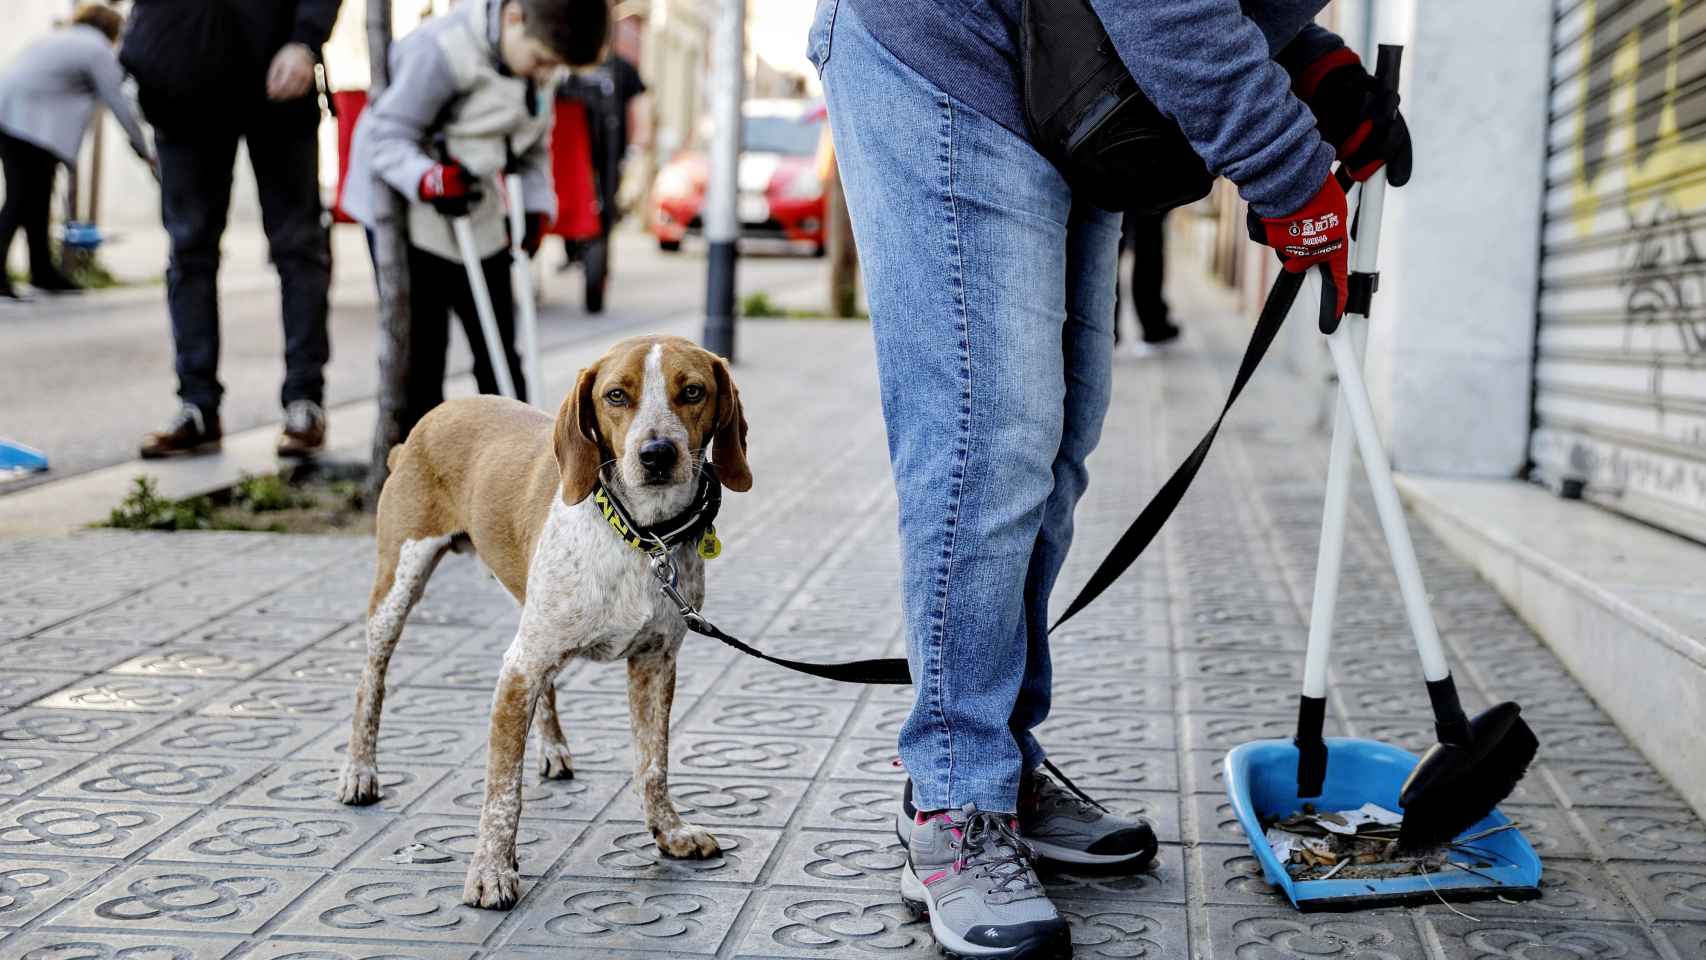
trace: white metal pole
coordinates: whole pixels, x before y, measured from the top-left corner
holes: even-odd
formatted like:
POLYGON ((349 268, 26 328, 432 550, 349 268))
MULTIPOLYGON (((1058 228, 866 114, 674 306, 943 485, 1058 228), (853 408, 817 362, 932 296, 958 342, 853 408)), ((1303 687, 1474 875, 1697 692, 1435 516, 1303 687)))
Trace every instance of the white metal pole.
POLYGON ((517 311, 516 320, 529 396, 535 406, 545 408, 544 387, 537 324, 537 308, 534 292, 531 261, 522 244, 526 228, 521 176, 509 173, 506 177, 511 244, 511 280, 517 311))
POLYGON ((470 223, 467 217, 454 217, 450 219, 460 255, 465 267, 487 351, 501 395, 513 399, 517 396, 508 364, 506 346, 500 339, 489 290, 486 284, 482 264, 475 246, 470 223))
MULTIPOLYGON (((1319 699, 1326 696, 1327 672, 1341 574, 1345 521, 1347 512, 1353 433, 1342 379, 1337 391, 1322 524, 1304 669, 1304 695, 1319 699)), ((1351 270, 1362 273, 1373 273, 1377 270, 1379 238, 1387 176, 1383 167, 1366 181, 1358 191, 1358 239, 1351 251, 1351 270)), ((1353 339, 1356 329, 1368 319, 1361 313, 1346 313, 1337 331, 1353 339)), ((1360 371, 1360 351, 1352 351, 1355 363, 1360 371)), ((1314 285, 1319 297, 1320 286, 1314 285)))
POLYGON ((720 0, 712 57, 712 120, 711 167, 704 212, 704 232, 708 245, 707 312, 703 346, 712 352, 733 360, 735 348, 735 322, 734 313, 737 242, 740 225, 737 214, 738 172, 741 149, 742 104, 744 81, 744 24, 746 0, 720 0))

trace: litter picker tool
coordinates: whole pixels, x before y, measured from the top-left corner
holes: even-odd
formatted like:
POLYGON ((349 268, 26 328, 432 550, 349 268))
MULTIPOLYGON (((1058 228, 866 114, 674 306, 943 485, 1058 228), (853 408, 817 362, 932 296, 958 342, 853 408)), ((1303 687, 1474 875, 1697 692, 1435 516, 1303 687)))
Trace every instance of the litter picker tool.
POLYGON ((501 395, 507 398, 516 399, 517 393, 509 367, 504 342, 500 336, 489 290, 468 217, 460 216, 449 218, 470 285, 477 315, 488 355, 501 395))
MULTIPOLYGON (((1472 720, 1464 715, 1429 605, 1407 525, 1363 381, 1353 330, 1366 318, 1374 286, 1386 175, 1381 169, 1359 188, 1352 262, 1350 306, 1342 323, 1323 325, 1339 384, 1297 734, 1293 741, 1260 741, 1235 748, 1226 759, 1227 793, 1270 882, 1282 887, 1300 909, 1317 909, 1359 901, 1383 902, 1436 897, 1536 896, 1541 864, 1532 847, 1495 807, 1513 791, 1539 746, 1514 703, 1501 703, 1472 720), (1359 449, 1422 664, 1439 741, 1418 761, 1405 750, 1373 741, 1323 737, 1327 669, 1341 566, 1353 442, 1359 449), (1321 810, 1350 809, 1366 803, 1403 811, 1395 849, 1414 852, 1444 845, 1446 853, 1441 870, 1403 877, 1295 880, 1264 839, 1263 823, 1295 814, 1308 798, 1321 810)), ((1380 47, 1377 77, 1395 91, 1401 47, 1380 47)))
POLYGON ((510 173, 505 177, 511 245, 511 279, 517 311, 516 320, 527 383, 536 406, 541 404, 543 395, 543 381, 538 334, 537 310, 530 257, 523 247, 526 215, 520 174, 510 173))

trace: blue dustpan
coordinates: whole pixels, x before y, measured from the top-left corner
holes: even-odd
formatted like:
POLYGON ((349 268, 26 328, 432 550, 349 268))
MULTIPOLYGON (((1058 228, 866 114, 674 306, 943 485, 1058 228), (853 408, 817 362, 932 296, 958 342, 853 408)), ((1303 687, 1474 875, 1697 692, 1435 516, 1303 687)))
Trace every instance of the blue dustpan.
POLYGON ((10 479, 12 476, 44 471, 50 468, 45 454, 19 443, 0 438, 0 480, 10 479))
MULTIPOLYGON (((1281 889, 1301 911, 1358 909, 1380 904, 1429 899, 1465 900, 1497 897, 1524 899, 1538 896, 1542 866, 1539 856, 1517 829, 1506 830, 1471 842, 1472 851, 1454 852, 1450 860, 1473 865, 1474 872, 1449 867, 1429 875, 1373 879, 1297 880, 1290 876, 1263 838, 1262 820, 1282 819, 1300 811, 1306 801, 1297 796, 1298 749, 1290 740, 1263 740, 1242 744, 1229 752, 1223 766, 1228 797, 1268 883, 1281 889)), ((1318 811, 1354 809, 1369 801, 1398 813, 1401 785, 1420 758, 1398 747, 1374 741, 1346 738, 1326 738, 1328 757, 1323 794, 1306 800, 1318 811)), ((1512 822, 1497 809, 1462 834, 1467 836, 1512 822)))

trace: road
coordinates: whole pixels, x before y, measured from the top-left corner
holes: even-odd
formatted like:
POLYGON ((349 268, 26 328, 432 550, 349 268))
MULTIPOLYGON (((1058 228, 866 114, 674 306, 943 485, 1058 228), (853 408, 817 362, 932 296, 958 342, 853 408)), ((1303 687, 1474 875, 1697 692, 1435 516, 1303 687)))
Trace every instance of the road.
MULTIPOLYGON (((0 486, 0 494, 130 460, 142 433, 163 426, 176 406, 169 327, 162 286, 156 285, 62 301, 45 301, 0 312, 0 436, 37 446, 49 455, 53 471, 0 486)), ((540 312, 542 345, 548 349, 585 338, 613 339, 665 319, 703 310, 705 264, 701 251, 661 254, 645 235, 619 233, 605 315, 592 317, 583 313, 580 270, 557 274, 558 251, 549 248, 543 256, 544 301, 540 312)), ((262 247, 244 231, 260 236, 258 225, 233 224, 226 241, 222 330, 223 427, 228 434, 278 421, 283 362, 276 279, 265 273, 262 247)), ((359 234, 343 228, 334 231, 336 268, 331 313, 332 360, 327 370, 327 405, 370 398, 376 390, 376 306, 368 257, 359 234)), ((740 289, 794 302, 818 296, 824 262, 761 246, 741 259, 740 289)), ((471 359, 459 330, 453 335, 451 373, 466 372, 471 359)))

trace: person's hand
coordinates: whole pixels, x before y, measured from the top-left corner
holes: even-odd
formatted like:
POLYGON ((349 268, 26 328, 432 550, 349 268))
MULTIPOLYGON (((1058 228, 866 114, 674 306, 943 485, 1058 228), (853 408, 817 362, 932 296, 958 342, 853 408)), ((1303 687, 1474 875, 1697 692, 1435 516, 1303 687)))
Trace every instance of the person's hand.
POLYGON ((308 91, 314 80, 314 57, 308 47, 301 43, 293 42, 287 44, 276 53, 270 64, 267 75, 267 96, 274 101, 285 101, 300 97, 308 91))
POLYGON ((441 215, 450 218, 467 216, 473 207, 481 201, 483 195, 478 182, 468 170, 455 160, 449 160, 431 167, 421 178, 418 192, 421 200, 433 205, 441 215))
POLYGON ((530 257, 536 255, 542 243, 545 230, 548 222, 545 214, 538 212, 527 212, 524 219, 525 223, 524 234, 520 245, 522 250, 530 257))
POLYGON ((1399 94, 1381 87, 1378 81, 1365 70, 1358 56, 1347 48, 1338 48, 1308 64, 1295 76, 1294 91, 1316 117, 1321 137, 1335 148, 1338 158, 1355 181, 1364 181, 1383 165, 1387 167, 1389 185, 1402 187, 1410 178, 1412 170, 1412 145, 1407 125, 1399 109, 1399 94))
POLYGON ((1284 216, 1265 218, 1250 212, 1248 222, 1251 238, 1275 249, 1286 271, 1302 272, 1317 264, 1326 263, 1336 294, 1335 316, 1342 316, 1346 305, 1348 278, 1347 203, 1345 194, 1335 177, 1329 175, 1321 189, 1300 208, 1284 216))

